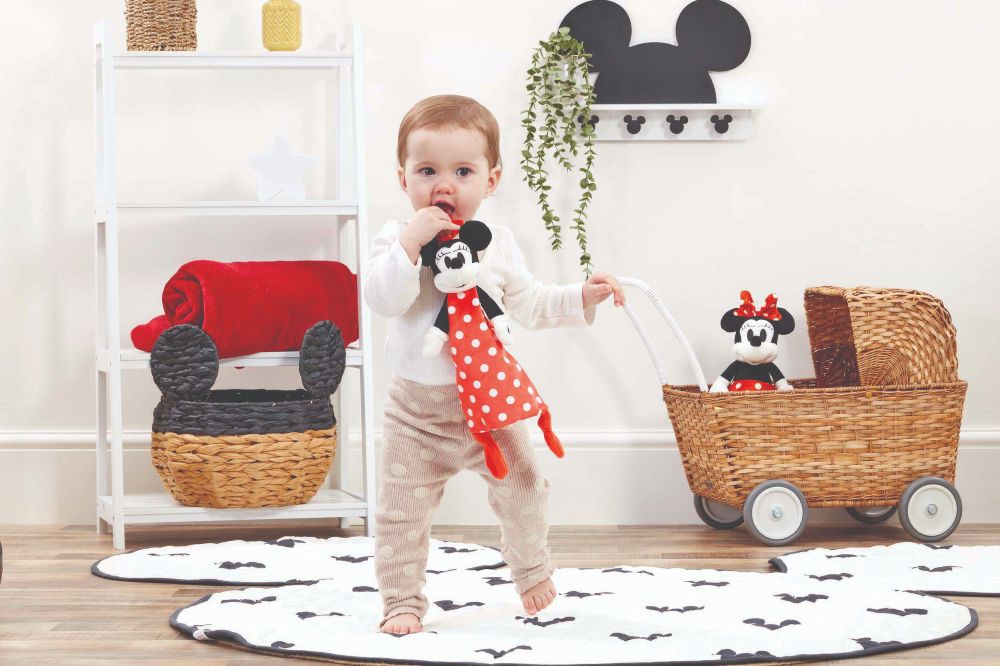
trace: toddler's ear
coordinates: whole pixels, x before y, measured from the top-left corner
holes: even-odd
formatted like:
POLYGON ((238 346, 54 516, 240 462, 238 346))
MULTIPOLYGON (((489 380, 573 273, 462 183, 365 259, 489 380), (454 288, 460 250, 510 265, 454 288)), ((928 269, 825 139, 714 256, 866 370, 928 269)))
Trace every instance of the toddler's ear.
POLYGON ((474 251, 479 252, 485 249, 490 243, 493 235, 485 223, 475 220, 469 220, 462 225, 459 232, 459 238, 474 251))
POLYGON ((435 238, 426 244, 421 248, 420 255, 423 266, 434 268, 434 262, 436 253, 440 246, 439 242, 435 238))

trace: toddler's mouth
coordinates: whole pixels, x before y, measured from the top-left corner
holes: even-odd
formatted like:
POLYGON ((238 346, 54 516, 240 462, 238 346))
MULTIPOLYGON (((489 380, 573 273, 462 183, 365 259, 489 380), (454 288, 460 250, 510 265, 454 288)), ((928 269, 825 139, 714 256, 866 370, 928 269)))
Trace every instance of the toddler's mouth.
POLYGON ((442 201, 435 201, 432 205, 438 207, 451 217, 453 216, 454 212, 454 207, 450 204, 446 202, 442 201))

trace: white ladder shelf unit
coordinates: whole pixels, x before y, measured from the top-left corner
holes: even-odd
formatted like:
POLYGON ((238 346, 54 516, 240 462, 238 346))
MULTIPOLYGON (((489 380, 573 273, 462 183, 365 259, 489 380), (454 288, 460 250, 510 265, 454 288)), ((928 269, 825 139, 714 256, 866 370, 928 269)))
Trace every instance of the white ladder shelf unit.
MULTIPOLYGON (((361 298, 367 271, 367 229, 365 176, 362 38, 359 24, 350 25, 350 51, 331 53, 116 52, 109 23, 105 21, 94 26, 94 78, 97 164, 95 197, 97 302, 95 367, 97 399, 96 448, 96 522, 99 535, 110 528, 115 549, 125 548, 125 526, 132 524, 250 521, 284 519, 337 518, 344 527, 352 517, 364 517, 366 535, 372 536, 375 507, 374 438, 370 315, 361 298), (149 369, 149 353, 122 347, 119 290, 119 217, 130 218, 146 212, 185 216, 319 216, 334 219, 338 236, 344 223, 354 220, 359 294, 359 345, 347 349, 347 367, 357 371, 361 410, 362 494, 358 495, 339 488, 346 476, 344 464, 348 442, 342 385, 335 397, 339 446, 328 484, 307 504, 289 507, 250 509, 216 509, 181 506, 168 493, 126 494, 124 485, 122 371, 149 369), (337 70, 338 74, 338 201, 184 201, 131 203, 118 201, 115 95, 117 69, 285 69, 337 70), (350 153, 345 140, 349 136, 353 145, 354 192, 350 200, 342 200, 348 187, 350 153)), ((222 360, 220 366, 281 366, 298 364, 298 352, 267 352, 222 360)))

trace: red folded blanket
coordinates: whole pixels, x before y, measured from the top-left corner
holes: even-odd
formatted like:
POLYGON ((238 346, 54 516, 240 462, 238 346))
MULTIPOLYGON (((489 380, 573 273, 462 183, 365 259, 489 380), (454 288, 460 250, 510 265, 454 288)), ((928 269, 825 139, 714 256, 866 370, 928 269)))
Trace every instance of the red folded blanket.
POLYGON ((199 260, 184 264, 166 283, 162 297, 165 314, 133 329, 130 338, 137 349, 150 351, 159 335, 171 325, 190 324, 199 326, 214 340, 220 359, 267 351, 299 351, 304 333, 314 324, 329 318, 341 331, 345 345, 358 339, 357 277, 342 263, 330 261, 222 262, 199 260))

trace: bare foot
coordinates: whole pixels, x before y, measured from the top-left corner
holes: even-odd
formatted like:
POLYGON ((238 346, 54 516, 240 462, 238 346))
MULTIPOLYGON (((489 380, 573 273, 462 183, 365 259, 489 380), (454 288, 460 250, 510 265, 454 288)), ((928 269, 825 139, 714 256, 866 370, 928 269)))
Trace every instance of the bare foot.
POLYGON ((422 628, 421 622, 416 615, 409 613, 403 613, 394 616, 385 622, 379 630, 380 632, 396 634, 406 634, 420 632, 422 628))
POLYGON ((533 615, 550 605, 557 595, 557 591, 551 578, 547 578, 520 595, 524 609, 529 615, 533 615))

